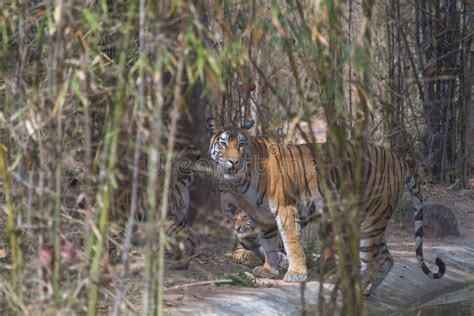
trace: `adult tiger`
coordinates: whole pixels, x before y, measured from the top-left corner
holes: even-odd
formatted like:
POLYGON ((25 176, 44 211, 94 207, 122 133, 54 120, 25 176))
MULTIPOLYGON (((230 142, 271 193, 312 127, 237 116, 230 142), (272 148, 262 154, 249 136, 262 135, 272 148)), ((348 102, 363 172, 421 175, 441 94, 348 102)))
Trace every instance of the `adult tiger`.
MULTIPOLYGON (((278 273, 278 260, 276 248, 278 244, 277 228, 283 241, 289 262, 289 267, 284 277, 285 281, 301 282, 307 279, 307 270, 300 236, 301 226, 310 220, 319 219, 324 215, 324 203, 318 182, 319 173, 315 155, 315 144, 291 145, 282 145, 268 138, 251 136, 242 128, 230 127, 217 130, 211 117, 207 120, 210 139, 209 157, 216 163, 218 171, 236 195, 240 195, 240 199, 257 206, 246 211, 256 226, 263 232, 261 242, 265 252, 265 263, 261 266, 254 268, 253 273, 260 277, 275 277, 278 273)), ((445 272, 444 262, 436 257, 436 261, 439 271, 433 274, 425 264, 422 251, 423 223, 422 195, 411 172, 406 164, 392 153, 374 145, 368 145, 364 157, 366 165, 364 169, 365 199, 362 204, 363 213, 360 225, 360 252, 361 268, 364 278, 363 286, 367 295, 381 283, 393 265, 394 261, 387 248, 384 237, 386 226, 406 184, 411 194, 415 213, 415 238, 417 259, 424 273, 434 279, 441 278, 445 272)), ((350 165, 352 151, 350 145, 347 153, 350 165)))
MULTIPOLYGON (((189 260, 194 251, 195 243, 188 227, 188 222, 190 202, 190 198, 189 189, 194 180, 194 174, 190 166, 200 158, 200 152, 196 147, 189 145, 180 152, 174 162, 173 174, 168 197, 168 203, 166 233, 171 245, 167 252, 167 257, 174 261, 170 268, 177 269, 183 269, 187 268, 189 260)), ((111 200, 110 214, 111 218, 117 221, 125 222, 129 216, 132 197, 132 185, 130 184, 114 191, 111 200)), ((146 188, 139 186, 137 194, 137 206, 136 219, 140 221, 145 221, 148 207, 146 188)), ((156 207, 160 206, 164 181, 164 174, 159 174, 156 185, 156 207)), ((140 240, 140 236, 136 236, 135 240, 140 240)))

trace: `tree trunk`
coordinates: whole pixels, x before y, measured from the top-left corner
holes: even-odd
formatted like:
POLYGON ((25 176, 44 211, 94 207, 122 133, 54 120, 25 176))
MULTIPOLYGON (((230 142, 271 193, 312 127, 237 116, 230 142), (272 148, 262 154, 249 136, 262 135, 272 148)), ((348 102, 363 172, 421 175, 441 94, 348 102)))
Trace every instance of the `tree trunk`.
MULTIPOLYGON (((462 154, 465 158, 462 164, 462 177, 465 186, 474 189, 474 105, 472 101, 472 96, 474 92, 474 42, 471 34, 468 38, 464 46, 464 57, 462 60, 462 71, 461 92, 462 108, 464 109, 465 123, 461 132, 462 134, 462 143, 461 145, 463 149, 462 154)), ((474 9, 474 5, 469 0, 464 2, 464 17, 466 26, 465 29, 467 33, 474 29, 474 16, 468 13, 474 9)))
MULTIPOLYGON (((196 83, 190 90, 186 102, 189 112, 189 116, 182 116, 180 122, 182 136, 188 143, 192 143, 200 149, 203 159, 207 159, 207 155, 209 144, 209 140, 207 135, 206 120, 207 101, 202 97, 203 87, 202 83, 196 83)), ((190 192, 191 204, 189 218, 191 223, 195 220, 200 210, 208 211, 209 210, 214 210, 219 203, 218 193, 210 175, 196 176, 190 192)))

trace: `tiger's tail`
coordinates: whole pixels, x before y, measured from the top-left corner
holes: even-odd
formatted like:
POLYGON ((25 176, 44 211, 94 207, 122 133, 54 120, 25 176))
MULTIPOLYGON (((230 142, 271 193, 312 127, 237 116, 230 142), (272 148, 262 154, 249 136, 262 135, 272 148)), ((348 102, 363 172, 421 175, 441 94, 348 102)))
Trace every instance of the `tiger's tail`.
POLYGON ((407 186, 411 196, 412 204, 414 211, 415 242, 416 248, 416 252, 417 260, 421 268, 426 275, 433 279, 439 279, 445 274, 446 270, 444 262, 438 256, 435 260, 435 262, 438 267, 438 272, 434 273, 429 269, 424 261, 423 252, 423 198, 419 187, 412 173, 408 167, 407 169, 406 178, 405 182, 407 186))

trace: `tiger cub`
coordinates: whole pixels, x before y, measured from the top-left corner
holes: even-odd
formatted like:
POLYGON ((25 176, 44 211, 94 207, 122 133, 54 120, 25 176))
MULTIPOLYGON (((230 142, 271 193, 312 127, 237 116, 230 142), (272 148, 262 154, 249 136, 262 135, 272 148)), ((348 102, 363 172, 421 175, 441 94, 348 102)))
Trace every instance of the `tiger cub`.
MULTIPOLYGON (((260 237, 258 231, 245 211, 236 206, 235 204, 229 203, 228 208, 233 217, 234 223, 234 234, 236 238, 232 251, 233 260, 238 263, 253 267, 263 264, 265 261, 265 252, 259 241, 260 237)), ((278 267, 279 271, 285 271, 288 267, 288 261, 284 251, 283 245, 281 241, 278 250, 279 265, 278 267)))
POLYGON ((243 211, 238 209, 235 205, 229 203, 229 208, 233 216, 234 224, 234 234, 236 238, 232 252, 233 260, 239 263, 254 267, 263 264, 265 257, 264 251, 259 242, 259 238, 256 230, 247 214, 243 211))

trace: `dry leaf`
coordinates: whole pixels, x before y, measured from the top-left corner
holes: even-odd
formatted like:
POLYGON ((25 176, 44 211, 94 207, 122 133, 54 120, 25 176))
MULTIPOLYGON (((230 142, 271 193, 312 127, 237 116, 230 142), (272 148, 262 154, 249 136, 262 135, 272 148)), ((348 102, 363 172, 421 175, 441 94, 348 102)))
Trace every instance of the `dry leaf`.
POLYGON ((40 266, 41 268, 46 270, 51 271, 53 262, 53 246, 49 245, 42 245, 39 251, 39 260, 40 266))
POLYGON ((71 262, 75 259, 77 255, 77 251, 74 247, 74 246, 70 241, 66 240, 62 246, 61 249, 60 254, 61 252, 61 263, 67 263, 71 262))

